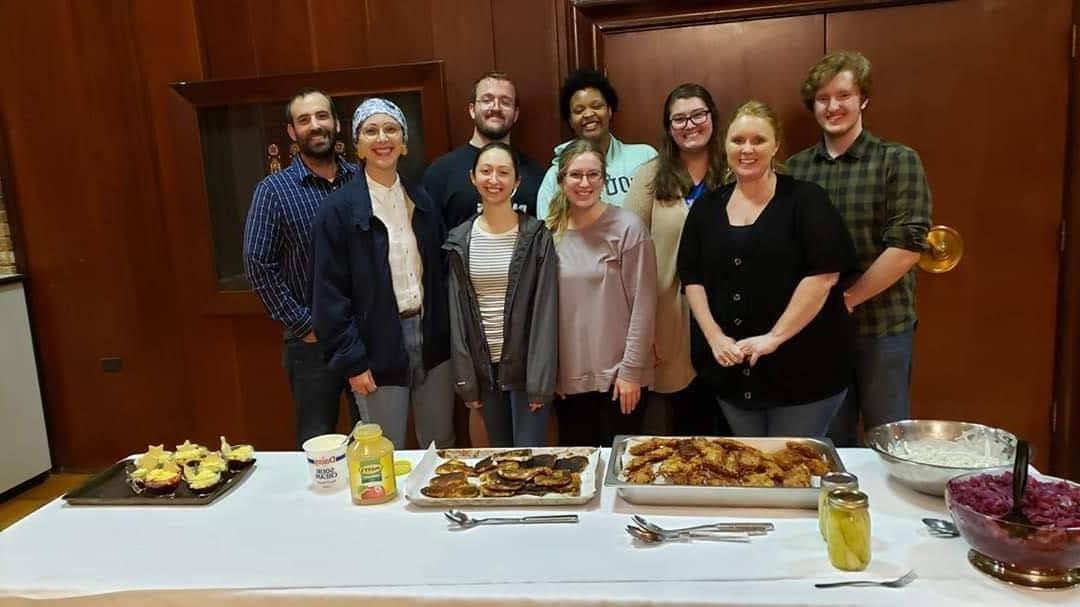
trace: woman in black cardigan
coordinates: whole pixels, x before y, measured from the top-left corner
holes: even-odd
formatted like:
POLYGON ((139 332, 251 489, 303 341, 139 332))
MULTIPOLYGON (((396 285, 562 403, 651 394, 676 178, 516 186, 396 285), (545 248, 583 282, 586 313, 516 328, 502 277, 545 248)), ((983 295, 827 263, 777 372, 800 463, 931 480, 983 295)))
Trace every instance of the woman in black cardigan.
POLYGON ((712 387, 735 434, 742 436, 824 436, 845 395, 853 360, 853 324, 843 304, 842 287, 856 266, 854 247, 841 218, 820 186, 775 173, 775 157, 783 136, 776 114, 764 103, 749 101, 735 111, 725 134, 725 152, 734 181, 694 204, 689 214, 679 246, 678 271, 694 318, 691 333, 691 355, 698 374, 712 387))

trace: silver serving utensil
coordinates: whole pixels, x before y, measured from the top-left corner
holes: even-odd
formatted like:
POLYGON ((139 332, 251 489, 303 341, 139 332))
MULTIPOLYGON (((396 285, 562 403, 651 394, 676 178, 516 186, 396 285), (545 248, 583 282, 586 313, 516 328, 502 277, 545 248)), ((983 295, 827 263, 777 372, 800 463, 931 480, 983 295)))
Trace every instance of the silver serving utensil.
POLYGON ((647 529, 627 524, 626 529, 629 534, 645 543, 656 544, 668 541, 683 541, 687 540, 700 539, 712 541, 742 543, 750 543, 750 538, 744 535, 738 536, 733 536, 719 535, 708 533, 701 533, 687 532, 669 535, 659 534, 647 529))
POLYGON ((676 534, 684 532, 703 530, 718 532, 734 532, 745 533, 749 535, 764 535, 774 530, 774 524, 769 522, 759 523, 716 523, 677 528, 665 528, 648 521, 639 515, 633 515, 632 519, 638 526, 662 535, 676 534))
POLYGON ((894 588, 900 588, 905 586, 917 579, 916 571, 912 570, 899 578, 893 580, 879 581, 866 581, 868 580, 822 583, 817 583, 813 586, 817 588, 831 588, 848 586, 863 587, 871 587, 876 586, 894 588))
POLYGON ((565 515, 551 515, 516 517, 499 517, 477 518, 469 517, 466 513, 452 509, 443 514, 447 519, 461 528, 467 529, 482 525, 525 524, 564 523, 576 523, 580 521, 577 514, 565 515))
POLYGON ((959 537, 960 534, 953 522, 947 520, 932 518, 923 518, 922 521, 933 535, 946 538, 959 537))

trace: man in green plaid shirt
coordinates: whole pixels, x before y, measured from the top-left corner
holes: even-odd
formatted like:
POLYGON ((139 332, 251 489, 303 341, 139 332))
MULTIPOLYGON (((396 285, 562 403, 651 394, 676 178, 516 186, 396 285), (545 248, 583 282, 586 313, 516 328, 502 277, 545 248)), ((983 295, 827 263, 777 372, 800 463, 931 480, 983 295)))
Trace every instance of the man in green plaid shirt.
POLYGON ((792 176, 822 185, 844 219, 854 241, 862 274, 844 293, 845 301, 854 316, 857 328, 856 363, 852 385, 829 433, 838 446, 856 446, 860 413, 866 428, 911 416, 909 394, 914 329, 917 322, 914 267, 925 247, 930 222, 931 196, 921 160, 915 151, 901 144, 884 141, 863 128, 862 112, 870 101, 870 62, 860 53, 844 51, 828 54, 811 68, 801 91, 804 105, 812 111, 823 132, 821 142, 794 155, 786 163, 792 176))

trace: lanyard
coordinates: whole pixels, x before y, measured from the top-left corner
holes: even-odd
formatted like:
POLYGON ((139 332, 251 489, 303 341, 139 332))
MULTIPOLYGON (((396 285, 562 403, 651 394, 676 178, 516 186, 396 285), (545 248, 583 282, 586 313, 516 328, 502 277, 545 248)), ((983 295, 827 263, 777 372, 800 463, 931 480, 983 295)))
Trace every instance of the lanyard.
POLYGON ((685 197, 686 205, 690 206, 706 192, 706 182, 703 180, 695 185, 685 197))

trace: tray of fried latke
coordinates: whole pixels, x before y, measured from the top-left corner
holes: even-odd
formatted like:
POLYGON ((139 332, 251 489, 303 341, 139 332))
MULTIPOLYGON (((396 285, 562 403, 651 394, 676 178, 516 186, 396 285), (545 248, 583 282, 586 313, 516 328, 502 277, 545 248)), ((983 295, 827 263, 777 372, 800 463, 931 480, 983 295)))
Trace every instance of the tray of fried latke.
POLYGON ((619 496, 630 503, 654 505, 801 508, 816 508, 821 477, 825 472, 846 471, 831 440, 794 437, 660 437, 619 435, 614 440, 604 484, 616 488, 619 496))
POLYGON ((599 449, 594 447, 543 447, 520 449, 500 448, 452 449, 435 450, 432 446, 427 451, 406 480, 405 497, 410 503, 420 506, 442 507, 493 506, 536 506, 579 505, 587 503, 598 495, 601 481, 599 449))

